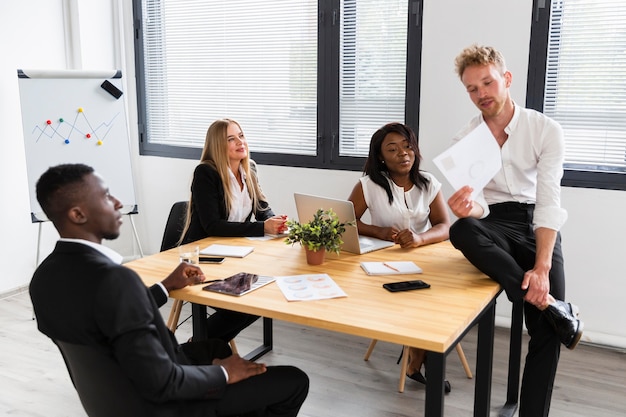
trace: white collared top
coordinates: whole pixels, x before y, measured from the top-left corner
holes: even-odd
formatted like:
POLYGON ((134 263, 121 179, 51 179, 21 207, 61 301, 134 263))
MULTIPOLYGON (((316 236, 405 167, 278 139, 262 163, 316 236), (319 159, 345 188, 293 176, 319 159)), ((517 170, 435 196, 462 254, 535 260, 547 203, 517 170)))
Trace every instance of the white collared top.
MULTIPOLYGON (((561 126, 556 122, 543 114, 531 109, 526 109, 515 105, 513 117, 505 129, 508 138, 500 150, 502 163, 501 169, 476 198, 476 202, 484 208, 483 218, 489 214, 488 205, 504 202, 515 202, 535 204, 533 228, 544 227, 559 231, 567 218, 567 211, 560 206, 560 182, 563 175, 564 147, 565 147, 564 136, 561 126)), ((452 140, 457 142, 484 120, 480 113, 462 130, 452 140)))

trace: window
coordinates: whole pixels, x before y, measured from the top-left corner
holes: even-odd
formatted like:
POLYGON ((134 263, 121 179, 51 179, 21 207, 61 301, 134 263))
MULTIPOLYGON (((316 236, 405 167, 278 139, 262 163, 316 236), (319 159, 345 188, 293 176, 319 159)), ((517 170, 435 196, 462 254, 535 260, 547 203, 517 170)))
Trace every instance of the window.
POLYGON ((529 64, 528 107, 541 111, 559 122, 564 130, 566 143, 563 185, 583 187, 626 190, 626 3, 622 0, 535 0, 529 64))
POLYGON ((376 129, 389 121, 402 121, 417 129, 421 38, 421 2, 404 0, 373 0, 366 2, 351 0, 281 0, 266 2, 235 0, 194 1, 188 0, 134 0, 136 59, 139 106, 140 150, 142 154, 199 159, 208 126, 215 119, 229 117, 239 121, 248 139, 253 158, 259 163, 294 166, 360 170, 367 155, 371 136, 376 129))

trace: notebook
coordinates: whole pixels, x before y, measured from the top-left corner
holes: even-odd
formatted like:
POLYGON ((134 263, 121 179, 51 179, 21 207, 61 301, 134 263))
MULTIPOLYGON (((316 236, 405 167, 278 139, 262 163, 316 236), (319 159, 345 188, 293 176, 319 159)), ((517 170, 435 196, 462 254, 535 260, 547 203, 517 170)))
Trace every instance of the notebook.
POLYGON ((227 257, 237 257, 242 258, 246 256, 254 250, 254 248, 250 246, 220 245, 222 244, 213 244, 201 250, 200 251, 200 255, 216 256, 227 257))
POLYGON ((365 236, 360 236, 357 229, 356 220, 353 203, 350 201, 297 193, 294 193, 294 197, 299 220, 301 223, 310 221, 318 209, 332 209, 338 216, 341 222, 354 222, 352 226, 346 226, 346 230, 342 236, 343 243, 341 250, 357 254, 362 254, 393 246, 393 242, 365 236))
POLYGON ((369 275, 384 275, 407 274, 415 274, 422 273, 422 269, 413 262, 411 261, 390 261, 386 262, 361 262, 360 264, 363 270, 369 275))
POLYGON ((224 279, 210 284, 204 287, 203 290, 217 292, 230 295, 241 296, 268 284, 275 281, 275 277, 261 276, 254 274, 241 272, 224 279))

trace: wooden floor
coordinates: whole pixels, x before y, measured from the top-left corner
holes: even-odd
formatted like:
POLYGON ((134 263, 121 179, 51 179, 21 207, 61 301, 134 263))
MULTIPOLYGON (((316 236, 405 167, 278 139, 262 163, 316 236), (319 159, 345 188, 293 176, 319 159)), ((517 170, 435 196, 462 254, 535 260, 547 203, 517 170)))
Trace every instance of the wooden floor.
MULTIPOLYGON (((400 368, 396 362, 401 347, 380 341, 368 362, 361 360, 370 340, 281 322, 274 322, 274 350, 261 359, 268 364, 292 364, 306 371, 311 380, 310 393, 300 413, 303 417, 367 417, 423 416, 424 387, 411 380, 407 381, 405 392, 401 394, 396 391, 400 368)), ((72 386, 58 350, 48 339, 37 331, 28 294, 22 293, 0 300, 0 416, 76 417, 85 415, 72 386)), ((585 417, 598 416, 626 416, 626 352, 581 345, 574 352, 563 349, 552 401, 551 416, 585 417)), ((472 416, 473 392, 473 381, 466 378, 457 356, 453 351, 447 363, 447 377, 452 385, 452 391, 445 399, 445 416, 472 416)), ((496 333, 491 416, 497 416, 497 411, 505 400, 508 341, 507 329, 497 329, 496 333)), ((260 342, 260 321, 241 334, 236 340, 241 353, 249 351, 260 342)), ((474 329, 464 338, 463 347, 474 372, 476 333, 474 329)), ((178 340, 186 340, 190 334, 190 324, 185 322, 177 332, 178 340)), ((168 304, 162 308, 163 315, 169 312, 168 304)))

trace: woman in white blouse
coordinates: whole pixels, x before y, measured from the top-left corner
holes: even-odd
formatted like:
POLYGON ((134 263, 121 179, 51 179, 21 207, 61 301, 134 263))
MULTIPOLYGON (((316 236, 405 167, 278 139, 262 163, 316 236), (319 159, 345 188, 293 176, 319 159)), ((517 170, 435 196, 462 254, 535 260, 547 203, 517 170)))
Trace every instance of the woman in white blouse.
MULTIPOLYGON (((364 175, 355 186, 349 198, 353 202, 356 216, 359 234, 395 242, 403 248, 413 248, 442 241, 448 239, 450 223, 448 211, 441 190, 441 183, 430 173, 419 170, 421 156, 419 150, 417 137, 409 127, 400 123, 389 123, 375 132, 371 138, 369 152, 364 168, 364 175), (360 218, 368 209, 372 224, 365 223, 360 218)), ((420 370, 427 354, 424 350, 411 348, 407 373, 408 377, 422 383, 427 383, 420 370)), ((449 392, 449 383, 445 385, 449 392)))

